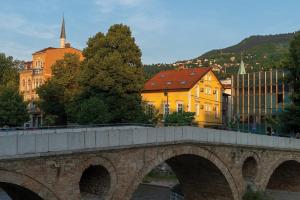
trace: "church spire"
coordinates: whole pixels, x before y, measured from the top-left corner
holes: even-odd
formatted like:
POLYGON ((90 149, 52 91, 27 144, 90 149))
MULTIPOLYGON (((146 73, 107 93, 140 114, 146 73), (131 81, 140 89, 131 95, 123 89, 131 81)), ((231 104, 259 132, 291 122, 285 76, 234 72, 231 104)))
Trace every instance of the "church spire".
POLYGON ((61 48, 65 48, 66 35, 65 30, 65 25, 64 16, 63 16, 61 29, 60 40, 60 46, 61 48))
POLYGON ((246 74, 245 66, 243 61, 242 54, 241 57, 241 61, 240 66, 238 72, 239 75, 246 74))

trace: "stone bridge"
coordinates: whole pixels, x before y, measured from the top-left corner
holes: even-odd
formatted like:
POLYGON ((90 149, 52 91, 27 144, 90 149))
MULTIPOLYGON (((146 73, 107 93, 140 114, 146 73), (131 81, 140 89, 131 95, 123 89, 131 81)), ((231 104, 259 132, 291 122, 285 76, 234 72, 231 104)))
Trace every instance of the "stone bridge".
POLYGON ((300 192, 300 140, 295 139, 243 133, 192 127, 175 127, 155 128, 133 127, 108 127, 106 128, 86 128, 24 131, 8 132, 0 132, 0 186, 13 200, 68 200, 91 199, 130 200, 132 195, 148 173, 161 163, 165 162, 172 168, 180 183, 186 200, 195 200, 199 199, 212 200, 240 200, 248 184, 262 190, 269 189, 283 191, 300 192))

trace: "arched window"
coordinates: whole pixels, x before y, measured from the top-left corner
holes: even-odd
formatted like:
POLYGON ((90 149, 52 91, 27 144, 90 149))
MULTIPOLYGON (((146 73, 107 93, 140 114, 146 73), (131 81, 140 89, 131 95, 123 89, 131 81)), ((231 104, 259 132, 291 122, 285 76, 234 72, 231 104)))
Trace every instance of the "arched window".
POLYGON ((28 90, 31 90, 32 86, 31 80, 29 78, 28 80, 28 90))

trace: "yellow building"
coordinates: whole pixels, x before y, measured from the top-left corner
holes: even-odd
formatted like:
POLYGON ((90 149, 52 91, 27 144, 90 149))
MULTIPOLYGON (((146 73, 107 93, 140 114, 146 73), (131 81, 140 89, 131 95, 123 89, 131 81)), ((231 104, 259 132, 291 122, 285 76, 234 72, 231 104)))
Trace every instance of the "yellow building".
POLYGON ((210 68, 188 68, 190 69, 172 70, 164 71, 160 72, 150 79, 145 85, 142 94, 142 100, 153 106, 160 111, 159 113, 164 115, 168 113, 184 111, 189 112, 195 112, 195 120, 201 127, 218 126, 222 124, 222 92, 223 88, 222 85, 210 68))
POLYGON ((35 100, 39 97, 36 93, 36 89, 52 76, 52 72, 51 68, 54 63, 58 60, 63 59, 65 54, 68 53, 78 54, 80 57, 80 59, 83 59, 82 52, 79 50, 72 47, 69 43, 65 43, 66 41, 65 26, 64 19, 63 19, 60 38, 60 48, 49 47, 36 52, 32 54, 32 61, 25 63, 24 70, 20 74, 20 83, 19 90, 23 95, 25 101, 31 101, 35 100))

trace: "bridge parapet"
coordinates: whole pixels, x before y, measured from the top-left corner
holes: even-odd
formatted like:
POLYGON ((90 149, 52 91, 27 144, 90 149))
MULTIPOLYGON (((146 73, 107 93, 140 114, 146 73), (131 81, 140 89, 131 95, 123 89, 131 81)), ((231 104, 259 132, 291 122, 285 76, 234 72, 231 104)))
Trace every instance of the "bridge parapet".
POLYGON ((288 138, 254 134, 194 127, 169 127, 155 128, 133 127, 111 127, 101 128, 96 128, 55 129, 47 130, 18 131, 5 133, 0 132, 0 159, 6 159, 45 156, 59 154, 70 154, 76 152, 129 148, 143 146, 161 145, 179 143, 201 143, 215 145, 226 145, 265 148, 270 148, 292 150, 300 150, 300 140, 292 138, 288 138))

